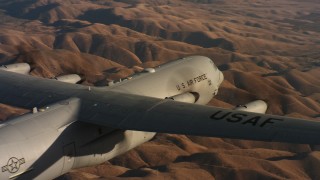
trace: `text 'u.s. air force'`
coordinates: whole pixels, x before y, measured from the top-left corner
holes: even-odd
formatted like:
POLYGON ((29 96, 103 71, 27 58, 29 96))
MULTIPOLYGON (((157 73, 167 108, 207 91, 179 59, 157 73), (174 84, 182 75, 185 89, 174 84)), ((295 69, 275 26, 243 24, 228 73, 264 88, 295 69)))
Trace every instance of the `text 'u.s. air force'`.
POLYGON ((202 75, 197 76, 188 80, 185 82, 180 83, 176 85, 177 90, 185 89, 186 88, 194 85, 198 83, 208 79, 206 74, 202 74, 202 75))

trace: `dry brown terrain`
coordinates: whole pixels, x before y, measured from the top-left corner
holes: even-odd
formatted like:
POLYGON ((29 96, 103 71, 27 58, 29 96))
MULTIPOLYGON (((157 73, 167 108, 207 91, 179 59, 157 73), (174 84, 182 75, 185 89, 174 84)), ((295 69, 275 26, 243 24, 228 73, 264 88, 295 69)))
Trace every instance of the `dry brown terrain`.
MULTIPOLYGON (((269 106, 268 113, 314 119, 320 119, 320 4, 318 0, 299 1, 293 0, 121 0, 0 0, 0 63, 29 62, 32 67, 31 75, 47 77, 53 77, 61 74, 76 73, 84 77, 84 84, 104 85, 107 80, 121 78, 136 71, 141 67, 148 67, 190 55, 204 55, 212 58, 223 72, 225 79, 217 97, 211 101, 210 105, 229 108, 257 99, 267 100, 269 106)), ((320 151, 312 151, 312 146, 282 143, 237 140, 166 134, 158 134, 153 140, 101 165, 72 171, 58 179, 320 179, 320 151)), ((2 120, 28 112, 1 104, 0 116, 2 120)))

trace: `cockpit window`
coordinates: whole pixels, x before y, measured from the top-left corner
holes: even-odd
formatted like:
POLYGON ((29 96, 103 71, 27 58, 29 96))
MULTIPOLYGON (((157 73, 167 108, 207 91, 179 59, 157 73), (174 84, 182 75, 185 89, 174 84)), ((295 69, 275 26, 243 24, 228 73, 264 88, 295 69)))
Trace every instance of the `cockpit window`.
POLYGON ((213 66, 214 70, 217 70, 217 67, 213 62, 213 66))
POLYGON ((211 59, 210 62, 212 65, 214 69, 215 70, 219 69, 217 67, 211 59))

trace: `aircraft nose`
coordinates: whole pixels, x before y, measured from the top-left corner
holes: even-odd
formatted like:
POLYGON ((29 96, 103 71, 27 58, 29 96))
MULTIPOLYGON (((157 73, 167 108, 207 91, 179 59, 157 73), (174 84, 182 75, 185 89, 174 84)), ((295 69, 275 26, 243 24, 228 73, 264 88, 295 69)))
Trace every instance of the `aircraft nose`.
POLYGON ((219 86, 220 86, 224 79, 224 76, 222 72, 220 70, 219 73, 219 78, 218 82, 219 86))

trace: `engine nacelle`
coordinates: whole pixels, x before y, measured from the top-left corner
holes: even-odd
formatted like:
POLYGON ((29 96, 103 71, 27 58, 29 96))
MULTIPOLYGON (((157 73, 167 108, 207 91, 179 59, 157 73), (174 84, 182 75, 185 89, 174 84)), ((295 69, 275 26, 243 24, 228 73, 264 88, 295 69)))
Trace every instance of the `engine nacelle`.
POLYGON ((168 97, 165 99, 170 99, 181 102, 191 103, 195 103, 198 99, 200 97, 196 97, 198 96, 194 93, 188 92, 184 92, 186 93, 176 95, 174 96, 168 97))
POLYGON ((69 74, 67 75, 63 75, 53 78, 55 79, 62 82, 70 83, 75 84, 81 81, 81 77, 79 75, 75 74, 69 74))
POLYGON ((21 74, 28 74, 30 72, 31 68, 29 64, 27 63, 17 63, 13 64, 7 65, 2 65, 0 68, 2 70, 13 72, 21 74))
POLYGON ((257 100, 250 102, 244 105, 239 105, 233 109, 235 110, 251 112, 266 114, 265 113, 267 109, 267 103, 261 100, 257 100))

